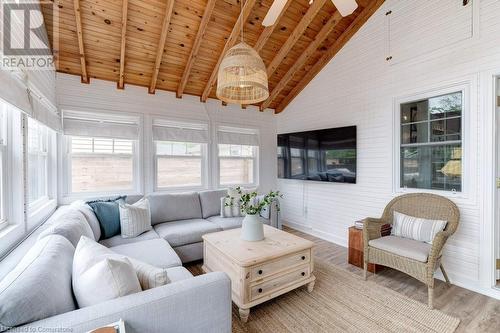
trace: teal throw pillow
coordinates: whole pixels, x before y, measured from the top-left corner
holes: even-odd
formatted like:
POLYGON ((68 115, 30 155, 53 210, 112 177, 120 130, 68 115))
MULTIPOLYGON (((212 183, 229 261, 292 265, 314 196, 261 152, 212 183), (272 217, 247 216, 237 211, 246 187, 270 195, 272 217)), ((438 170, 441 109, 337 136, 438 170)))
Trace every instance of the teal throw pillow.
POLYGON ((101 239, 109 238, 121 234, 120 223, 119 203, 125 203, 126 196, 122 196, 114 199, 89 201, 87 203, 93 210, 100 224, 101 234, 101 239))

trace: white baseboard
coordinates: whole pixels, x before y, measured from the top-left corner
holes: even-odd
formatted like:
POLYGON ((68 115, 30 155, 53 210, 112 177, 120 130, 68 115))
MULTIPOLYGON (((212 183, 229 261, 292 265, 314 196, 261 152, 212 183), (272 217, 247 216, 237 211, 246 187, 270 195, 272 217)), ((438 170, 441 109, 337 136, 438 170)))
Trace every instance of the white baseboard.
MULTIPOLYGON (((471 280, 467 279, 462 276, 457 276, 453 273, 447 272, 452 284, 460 287, 466 289, 497 299, 500 299, 500 289, 492 287, 490 288, 480 286, 478 281, 471 280)), ((347 248, 348 244, 347 237, 341 237, 328 233, 314 229, 314 228, 291 222, 283 221, 283 225, 319 238, 324 240, 347 248)), ((444 277, 439 269, 435 273, 435 278, 444 281, 444 277)))
POLYGON ((332 234, 317 230, 313 228, 298 224, 291 222, 282 221, 282 224, 289 227, 316 237, 327 241, 344 247, 348 246, 347 242, 347 238, 340 237, 332 234))

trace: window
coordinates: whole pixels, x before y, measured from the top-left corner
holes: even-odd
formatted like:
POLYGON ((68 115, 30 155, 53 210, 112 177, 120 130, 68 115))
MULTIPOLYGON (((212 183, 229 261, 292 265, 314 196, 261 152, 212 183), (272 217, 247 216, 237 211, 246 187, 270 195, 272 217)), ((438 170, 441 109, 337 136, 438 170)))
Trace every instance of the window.
POLYGON ((30 210, 38 209, 38 207, 49 199, 48 187, 49 173, 49 156, 48 152, 49 142, 49 129, 31 118, 27 118, 27 125, 28 129, 27 134, 27 187, 28 201, 27 203, 30 210))
POLYGON ((157 188, 188 187, 203 187, 204 162, 204 153, 206 145, 199 143, 184 142, 164 141, 155 141, 156 161, 156 184, 157 188))
POLYGON ((126 191, 134 189, 134 141, 122 139, 102 138, 72 136, 68 138, 69 149, 68 159, 69 165, 70 193, 93 192, 126 191))
POLYGON ((208 130, 208 124, 204 123, 196 123, 171 121, 161 118, 153 118, 153 138, 155 154, 155 188, 160 190, 164 189, 185 188, 206 188, 207 183, 206 170, 206 158, 207 146, 209 141, 208 130))
POLYGON ((220 185, 235 185, 256 184, 256 171, 257 165, 256 161, 257 155, 257 147, 248 145, 218 144, 219 154, 219 169, 220 185))
POLYGON ((7 225, 7 176, 8 172, 7 165, 8 156, 7 145, 7 111, 4 105, 0 104, 0 170, 1 174, 0 179, 0 229, 7 225))
POLYGON ((401 187, 423 189, 440 190, 462 192, 462 131, 463 95, 461 91, 412 102, 400 104, 400 131, 401 135, 400 152, 400 181, 401 187))

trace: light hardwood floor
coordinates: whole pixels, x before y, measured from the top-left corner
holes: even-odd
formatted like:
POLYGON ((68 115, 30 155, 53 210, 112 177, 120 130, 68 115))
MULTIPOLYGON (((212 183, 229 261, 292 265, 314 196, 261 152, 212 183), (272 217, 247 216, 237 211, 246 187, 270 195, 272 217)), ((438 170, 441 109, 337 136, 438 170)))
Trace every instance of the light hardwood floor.
MULTIPOLYGON (((458 318, 462 321, 456 332, 500 332, 500 301, 468 290, 454 285, 448 287, 444 282, 436 280, 434 304, 435 308, 458 318)), ((403 273, 390 269, 385 269, 375 275, 370 273, 368 278, 376 282, 381 285, 399 292, 409 297, 427 304, 427 288, 425 285, 403 273)), ((290 228, 284 227, 284 230, 315 242, 314 254, 316 258, 319 258, 357 274, 362 275, 362 269, 347 263, 347 248, 337 245, 315 237, 290 228)))

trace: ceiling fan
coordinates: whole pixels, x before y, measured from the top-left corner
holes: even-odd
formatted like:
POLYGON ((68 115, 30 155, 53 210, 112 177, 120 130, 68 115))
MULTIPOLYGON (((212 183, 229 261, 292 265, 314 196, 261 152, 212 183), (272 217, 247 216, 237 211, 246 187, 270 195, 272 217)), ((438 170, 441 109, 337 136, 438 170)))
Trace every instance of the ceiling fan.
MULTIPOLYGON (((274 0, 271 6, 262 23, 263 26, 270 26, 275 25, 276 21, 288 0, 274 0)), ((331 0, 339 12, 343 17, 347 16, 351 14, 355 11, 358 6, 357 2, 354 0, 331 0)), ((313 0, 310 0, 311 4, 313 0)))

